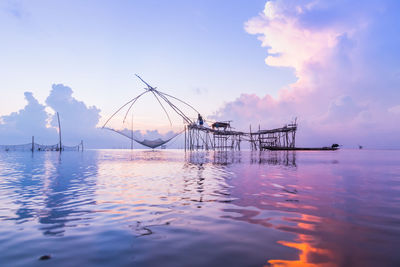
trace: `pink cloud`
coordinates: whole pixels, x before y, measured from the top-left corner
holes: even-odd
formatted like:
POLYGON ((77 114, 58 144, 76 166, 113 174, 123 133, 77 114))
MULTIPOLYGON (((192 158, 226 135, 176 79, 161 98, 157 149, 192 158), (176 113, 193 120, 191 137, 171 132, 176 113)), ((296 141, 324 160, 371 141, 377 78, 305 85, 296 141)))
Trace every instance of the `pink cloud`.
POLYGON ((381 28, 395 20, 396 16, 390 6, 390 1, 377 2, 371 1, 363 7, 346 0, 331 4, 320 1, 301 1, 279 0, 266 2, 264 11, 244 24, 248 33, 257 35, 263 47, 267 47, 266 65, 291 67, 298 78, 296 82, 280 89, 278 97, 274 98, 267 94, 263 97, 253 95, 243 94, 234 101, 227 104, 215 113, 215 119, 233 119, 238 128, 248 129, 250 123, 267 128, 278 127, 297 116, 300 123, 298 145, 328 145, 331 141, 355 147, 357 143, 364 143, 372 147, 381 147, 400 146, 400 127, 390 123, 398 119, 398 107, 400 103, 398 71, 398 67, 392 57, 400 59, 400 54, 385 50, 396 41, 389 33, 382 32, 381 28), (385 142, 377 141, 377 136, 385 136, 385 142))

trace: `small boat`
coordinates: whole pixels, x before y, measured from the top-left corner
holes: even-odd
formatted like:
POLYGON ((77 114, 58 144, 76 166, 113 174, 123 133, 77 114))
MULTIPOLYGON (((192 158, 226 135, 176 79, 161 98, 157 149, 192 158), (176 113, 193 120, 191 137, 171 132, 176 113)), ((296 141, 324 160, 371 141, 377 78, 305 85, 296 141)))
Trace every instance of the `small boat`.
POLYGON ((266 146, 268 147, 263 147, 263 150, 272 150, 276 151, 280 150, 285 151, 334 151, 340 149, 337 147, 310 147, 312 148, 306 147, 270 147, 266 146))
POLYGON ((339 148, 339 144, 332 144, 332 146, 328 147, 287 147, 268 146, 265 146, 261 148, 264 150, 275 150, 294 151, 331 151, 338 150, 339 148))

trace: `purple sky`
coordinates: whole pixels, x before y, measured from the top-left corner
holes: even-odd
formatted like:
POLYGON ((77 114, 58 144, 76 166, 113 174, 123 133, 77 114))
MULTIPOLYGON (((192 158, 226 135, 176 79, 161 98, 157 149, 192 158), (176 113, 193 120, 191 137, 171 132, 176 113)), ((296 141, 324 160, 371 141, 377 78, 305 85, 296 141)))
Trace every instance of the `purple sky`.
MULTIPOLYGON (((250 124, 264 128, 279 127, 297 117, 299 123, 298 146, 342 144, 346 147, 355 147, 359 144, 372 148, 400 148, 400 22, 397 17, 400 7, 399 1, 300 1, 296 0, 256 1, 230 1, 84 1, 2 1, 0 5, 0 32, 3 38, 0 44, 1 68, 0 90, 3 96, 0 100, 0 144, 29 142, 31 134, 44 144, 57 137, 53 119, 54 111, 59 111, 64 122, 67 142, 77 143, 83 138, 93 147, 118 147, 128 142, 96 128, 122 104, 143 91, 143 86, 132 74, 139 73, 155 87, 190 102, 209 119, 233 120, 233 126, 240 130, 247 130, 250 124)), ((149 98, 139 103, 137 112, 138 126, 135 130, 144 132, 150 129, 149 138, 156 136, 156 130, 166 132, 168 123, 156 100, 149 98), (143 121, 157 122, 151 127, 144 125, 143 121)))

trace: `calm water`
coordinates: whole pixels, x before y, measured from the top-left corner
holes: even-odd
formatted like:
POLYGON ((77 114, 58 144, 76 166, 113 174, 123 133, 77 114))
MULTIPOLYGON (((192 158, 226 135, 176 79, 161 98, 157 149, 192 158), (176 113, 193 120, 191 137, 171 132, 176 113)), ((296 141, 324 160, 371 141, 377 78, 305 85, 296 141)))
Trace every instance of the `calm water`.
POLYGON ((328 152, 297 152, 185 153, 181 151, 127 151, 99 150, 95 151, 57 153, 53 152, 29 153, 0 153, 0 266, 300 266, 400 266, 400 151, 345 150, 328 152), (51 259, 44 261, 37 260, 41 255, 51 255, 51 259))

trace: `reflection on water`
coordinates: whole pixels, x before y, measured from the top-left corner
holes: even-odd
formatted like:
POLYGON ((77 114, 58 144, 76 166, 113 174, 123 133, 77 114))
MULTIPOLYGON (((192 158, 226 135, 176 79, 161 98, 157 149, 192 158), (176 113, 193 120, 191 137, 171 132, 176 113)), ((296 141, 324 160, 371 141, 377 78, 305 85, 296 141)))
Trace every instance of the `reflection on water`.
POLYGON ((175 266, 395 266, 400 262, 397 252, 400 242, 400 151, 364 151, 294 152, 287 151, 257 152, 185 152, 176 150, 140 151, 99 150, 95 151, 56 153, 0 153, 0 250, 0 265, 10 266, 43 265, 37 260, 40 255, 52 254, 52 265, 175 266))
POLYGON ((296 167, 296 151, 248 151, 244 152, 232 151, 206 151, 208 152, 199 151, 197 152, 188 152, 185 158, 189 163, 194 164, 201 164, 210 163, 218 165, 226 165, 237 164, 241 163, 243 158, 246 158, 247 161, 243 163, 247 164, 258 164, 262 165, 266 164, 271 165, 279 165, 291 167, 296 167))
MULTIPOLYGON (((284 246, 292 248, 298 250, 298 259, 292 260, 285 260, 277 259, 269 260, 268 263, 273 266, 327 266, 348 265, 344 262, 341 262, 336 259, 330 249, 321 248, 316 245, 316 241, 312 235, 308 234, 298 234, 298 237, 293 242, 287 241, 277 241, 284 246)), ((300 219, 298 223, 296 223, 296 228, 301 229, 305 231, 315 231, 315 224, 322 224, 320 218, 314 216, 302 214, 300 219)), ((351 265, 357 265, 357 262, 352 263, 351 265)))
POLYGON ((2 198, 2 207, 14 206, 15 214, 3 215, 1 218, 5 220, 14 220, 18 224, 22 224, 29 221, 36 220, 40 225, 39 229, 46 235, 62 235, 67 227, 75 226, 73 222, 78 221, 86 214, 92 211, 84 208, 88 205, 94 204, 93 196, 95 181, 87 178, 96 175, 96 163, 85 160, 81 154, 70 154, 62 155, 55 153, 39 153, 34 155, 27 153, 21 153, 19 154, 3 154, 1 175, 2 179, 1 183, 3 188, 7 188, 11 190, 5 192, 8 199, 2 198))

